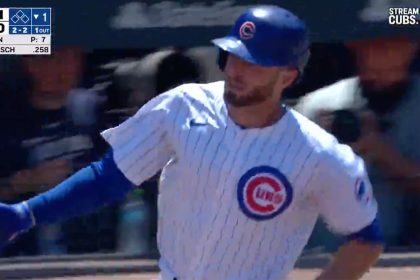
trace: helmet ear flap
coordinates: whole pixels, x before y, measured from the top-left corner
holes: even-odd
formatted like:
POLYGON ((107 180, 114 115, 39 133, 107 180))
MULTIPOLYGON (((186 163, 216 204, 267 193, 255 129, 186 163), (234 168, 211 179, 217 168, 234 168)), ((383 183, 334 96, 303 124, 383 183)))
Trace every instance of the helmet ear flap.
POLYGON ((217 62, 220 70, 223 71, 224 71, 229 53, 228 52, 221 49, 219 49, 219 52, 217 62))

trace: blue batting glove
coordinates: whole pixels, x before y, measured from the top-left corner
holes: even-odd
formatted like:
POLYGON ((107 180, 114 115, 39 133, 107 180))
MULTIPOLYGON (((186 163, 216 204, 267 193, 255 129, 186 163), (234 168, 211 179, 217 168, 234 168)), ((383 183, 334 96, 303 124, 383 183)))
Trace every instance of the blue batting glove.
POLYGON ((4 246, 11 241, 16 238, 17 235, 30 229, 35 223, 33 216, 26 202, 11 205, 0 203, 0 249, 4 246))

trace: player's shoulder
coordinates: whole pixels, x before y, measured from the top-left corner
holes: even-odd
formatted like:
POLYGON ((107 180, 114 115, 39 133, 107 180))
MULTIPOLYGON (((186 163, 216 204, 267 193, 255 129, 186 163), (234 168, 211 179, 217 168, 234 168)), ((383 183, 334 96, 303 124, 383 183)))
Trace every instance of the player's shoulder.
POLYGON ((322 110, 336 110, 340 109, 347 108, 352 105, 355 101, 358 85, 358 78, 354 77, 350 77, 352 78, 347 78, 308 93, 301 97, 297 103, 294 107, 294 109, 311 119, 315 119, 316 113, 322 110))
POLYGON ((218 82, 204 83, 186 83, 178 86, 162 94, 167 98, 172 99, 180 99, 186 102, 192 102, 192 101, 200 103, 207 103, 213 101, 220 100, 223 95, 224 85, 224 81, 216 81, 218 82))
POLYGON ((206 116, 206 118, 210 116, 217 116, 223 100, 224 83, 222 80, 221 82, 201 83, 193 83, 185 84, 179 87, 178 91, 182 92, 181 93, 181 101, 183 110, 187 111, 196 116, 199 115, 202 117, 206 116))
POLYGON ((223 93, 223 82, 215 82, 211 83, 187 83, 179 85, 160 94, 148 102, 145 106, 149 107, 165 109, 170 109, 174 107, 183 106, 193 106, 199 104, 209 104, 213 101, 219 100, 223 93))
POLYGON ((204 103, 221 100, 223 95, 224 87, 224 81, 216 81, 218 82, 204 83, 191 83, 182 85, 181 89, 183 93, 183 98, 190 101, 195 101, 200 103, 204 103))
POLYGON ((332 143, 334 137, 316 123, 304 115, 294 109, 290 108, 289 111, 292 117, 292 121, 294 125, 299 132, 300 135, 306 140, 307 144, 311 146, 314 150, 318 152, 322 152, 323 150, 328 148, 332 143))
POLYGON ((292 109, 290 111, 302 136, 313 151, 317 153, 322 164, 333 167, 336 166, 341 166, 345 167, 354 164, 354 162, 359 160, 359 158, 348 145, 340 144, 334 136, 321 127, 316 123, 296 110, 292 109))

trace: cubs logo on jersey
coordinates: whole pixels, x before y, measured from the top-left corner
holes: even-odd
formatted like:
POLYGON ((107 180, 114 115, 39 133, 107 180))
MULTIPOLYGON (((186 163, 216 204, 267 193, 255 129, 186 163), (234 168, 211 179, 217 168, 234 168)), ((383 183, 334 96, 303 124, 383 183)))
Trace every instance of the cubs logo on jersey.
POLYGON ((293 190, 287 178, 277 169, 269 166, 258 166, 250 169, 241 177, 238 184, 237 195, 240 208, 245 215, 255 220, 266 220, 271 219, 282 213, 291 204, 293 197, 293 190))

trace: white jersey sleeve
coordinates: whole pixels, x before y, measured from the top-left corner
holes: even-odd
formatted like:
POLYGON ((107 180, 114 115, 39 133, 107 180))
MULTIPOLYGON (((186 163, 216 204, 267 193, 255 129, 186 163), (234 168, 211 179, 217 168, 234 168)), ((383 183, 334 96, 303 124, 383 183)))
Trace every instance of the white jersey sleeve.
POLYGON ((332 148, 325 153, 323 158, 318 166, 318 173, 317 180, 318 184, 317 198, 320 214, 330 230, 338 234, 346 235, 357 232, 370 224, 375 219, 377 212, 377 204, 374 198, 371 184, 366 171, 364 161, 353 152, 349 146, 334 143, 332 148))
POLYGON ((101 134, 105 140, 109 143, 113 150, 114 159, 117 166, 121 171, 133 184, 138 185, 155 175, 169 160, 174 153, 168 140, 167 129, 170 121, 169 116, 172 110, 176 110, 180 102, 176 102, 178 90, 177 88, 164 93, 154 98, 144 105, 136 114, 117 126, 104 131, 101 134))

